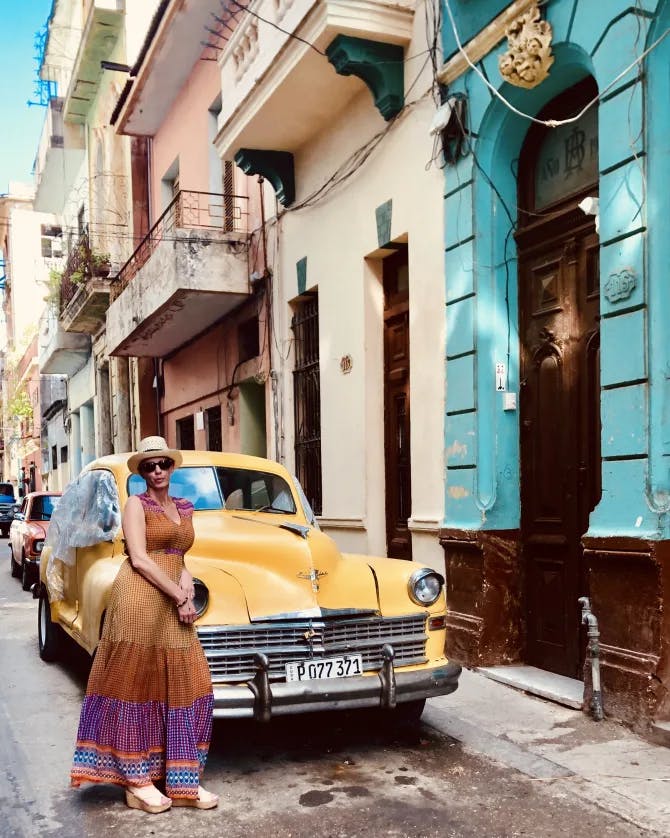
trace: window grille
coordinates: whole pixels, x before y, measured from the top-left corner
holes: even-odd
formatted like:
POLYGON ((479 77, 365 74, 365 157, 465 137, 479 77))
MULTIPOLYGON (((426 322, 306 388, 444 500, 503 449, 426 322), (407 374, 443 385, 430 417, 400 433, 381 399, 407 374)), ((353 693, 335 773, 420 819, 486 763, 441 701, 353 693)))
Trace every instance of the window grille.
POLYGON ((315 513, 320 515, 322 510, 321 430, 320 425, 319 321, 318 316, 318 297, 314 294, 309 300, 300 303, 292 319, 292 328, 295 348, 294 387, 295 461, 296 474, 315 513))

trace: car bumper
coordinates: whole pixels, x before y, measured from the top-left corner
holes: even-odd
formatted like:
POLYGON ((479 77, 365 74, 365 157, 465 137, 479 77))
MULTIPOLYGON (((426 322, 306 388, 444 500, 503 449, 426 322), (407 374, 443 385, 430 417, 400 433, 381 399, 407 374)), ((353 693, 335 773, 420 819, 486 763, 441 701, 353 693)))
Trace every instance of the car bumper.
POLYGON ((214 718, 253 718, 266 721, 273 716, 331 710, 340 710, 378 707, 391 709, 400 703, 453 693, 457 688, 462 666, 450 661, 439 666, 406 672, 395 671, 388 665, 378 674, 319 680, 270 683, 263 676, 262 666, 258 668, 256 678, 245 684, 226 686, 214 684, 214 718))

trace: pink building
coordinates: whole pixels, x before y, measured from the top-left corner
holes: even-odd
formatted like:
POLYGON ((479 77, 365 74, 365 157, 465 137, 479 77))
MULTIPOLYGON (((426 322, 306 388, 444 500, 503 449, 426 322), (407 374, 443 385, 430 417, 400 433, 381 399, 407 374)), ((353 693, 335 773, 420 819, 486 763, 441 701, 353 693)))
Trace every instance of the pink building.
POLYGON ((161 4, 112 118, 118 133, 132 136, 132 181, 135 249, 112 282, 111 304, 107 314, 107 343, 109 354, 136 359, 135 428, 137 435, 160 433, 177 447, 240 451, 265 456, 269 375, 268 287, 262 278, 265 259, 257 215, 258 183, 234 170, 234 164, 220 160, 213 145, 221 103, 220 72, 211 49, 202 47, 206 25, 219 3, 186 1, 161 4))

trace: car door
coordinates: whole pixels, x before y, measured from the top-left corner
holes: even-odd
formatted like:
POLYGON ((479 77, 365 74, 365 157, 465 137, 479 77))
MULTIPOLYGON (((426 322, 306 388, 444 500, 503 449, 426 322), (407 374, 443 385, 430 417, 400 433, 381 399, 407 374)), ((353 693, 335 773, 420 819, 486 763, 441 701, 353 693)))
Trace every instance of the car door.
POLYGON ((31 498, 27 497, 23 499, 19 513, 15 516, 10 529, 10 542, 12 553, 16 562, 20 564, 22 560, 22 554, 26 524, 25 520, 28 513, 31 498))

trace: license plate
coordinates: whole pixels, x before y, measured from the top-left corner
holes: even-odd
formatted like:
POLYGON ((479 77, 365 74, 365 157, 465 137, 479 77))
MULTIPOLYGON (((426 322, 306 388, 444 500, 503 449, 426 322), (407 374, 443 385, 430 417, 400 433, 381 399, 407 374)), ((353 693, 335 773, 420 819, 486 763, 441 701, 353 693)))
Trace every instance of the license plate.
POLYGON ((298 681, 345 677, 359 675, 363 672, 361 655, 344 655, 346 656, 321 659, 311 659, 304 661, 286 663, 286 681, 298 681))

